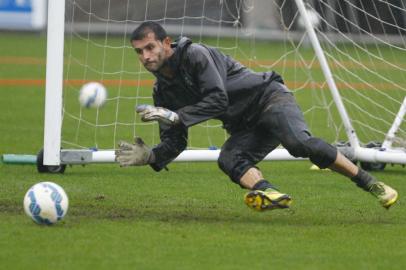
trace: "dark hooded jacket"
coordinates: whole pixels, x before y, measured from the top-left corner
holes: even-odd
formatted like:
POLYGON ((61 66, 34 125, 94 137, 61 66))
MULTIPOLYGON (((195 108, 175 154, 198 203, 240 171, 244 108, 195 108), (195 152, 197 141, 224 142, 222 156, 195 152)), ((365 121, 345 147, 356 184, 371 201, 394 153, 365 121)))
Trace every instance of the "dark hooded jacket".
POLYGON ((160 131, 161 143, 153 148, 156 159, 155 163, 150 166, 158 171, 164 167, 180 154, 187 146, 187 128, 204 121, 211 119, 218 119, 222 121, 225 129, 231 134, 237 131, 254 127, 263 103, 262 102, 272 91, 268 86, 274 80, 283 83, 282 78, 274 72, 254 72, 248 69, 235 60, 216 49, 199 44, 192 43, 190 39, 184 37, 173 44, 174 53, 168 60, 168 64, 174 72, 174 78, 166 78, 158 72, 154 73, 156 80, 153 92, 153 98, 155 106, 163 107, 176 112, 179 116, 181 124, 173 126, 160 125, 160 131))

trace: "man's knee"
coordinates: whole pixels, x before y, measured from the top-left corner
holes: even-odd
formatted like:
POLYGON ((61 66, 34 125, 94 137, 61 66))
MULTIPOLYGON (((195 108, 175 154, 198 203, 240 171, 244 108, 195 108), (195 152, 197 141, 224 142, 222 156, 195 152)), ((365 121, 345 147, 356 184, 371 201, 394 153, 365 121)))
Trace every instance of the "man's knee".
POLYGON ((297 157, 308 157, 308 152, 306 148, 306 141, 304 140, 291 140, 288 144, 284 145, 285 147, 292 156, 297 157))
POLYGON ((321 168, 325 168, 330 166, 335 160, 337 155, 337 149, 331 145, 322 140, 318 138, 313 137, 309 137, 301 140, 296 140, 287 147, 289 153, 295 157, 308 157, 311 161, 311 162, 315 164, 321 168))
POLYGON ((228 175, 228 173, 230 170, 229 166, 228 157, 221 152, 220 153, 219 157, 217 161, 217 162, 220 169, 228 175))
POLYGON ((332 163, 334 163, 337 157, 337 149, 330 144, 326 143, 325 141, 318 138, 311 137, 313 138, 308 139, 309 145, 311 148, 311 154, 309 157, 312 162, 321 168, 325 168, 329 167, 332 163))
POLYGON ((237 153, 230 154, 229 152, 225 152, 221 151, 217 162, 219 167, 223 172, 229 176, 232 181, 238 184, 240 184, 240 180, 242 176, 248 169, 253 167, 254 165, 246 159, 241 158, 237 153))

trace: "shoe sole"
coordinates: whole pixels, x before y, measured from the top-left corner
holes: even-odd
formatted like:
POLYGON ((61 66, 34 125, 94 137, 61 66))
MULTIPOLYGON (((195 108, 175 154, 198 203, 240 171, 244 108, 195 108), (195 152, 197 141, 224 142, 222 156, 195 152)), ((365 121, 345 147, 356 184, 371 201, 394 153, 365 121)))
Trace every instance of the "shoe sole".
POLYGON ((396 193, 394 197, 384 204, 382 204, 383 207, 387 209, 388 209, 394 204, 395 204, 398 198, 398 194, 396 193))
POLYGON ((258 191, 252 191, 245 196, 244 200, 246 205, 251 208, 258 211, 281 209, 289 208, 290 204, 292 203, 292 199, 289 195, 285 194, 281 196, 277 199, 276 200, 272 200, 264 194, 258 191))

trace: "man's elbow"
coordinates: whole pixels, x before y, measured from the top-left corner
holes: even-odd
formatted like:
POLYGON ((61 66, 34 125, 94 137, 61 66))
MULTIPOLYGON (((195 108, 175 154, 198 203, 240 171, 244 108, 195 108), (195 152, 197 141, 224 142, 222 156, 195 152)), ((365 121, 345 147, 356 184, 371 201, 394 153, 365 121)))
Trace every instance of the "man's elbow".
POLYGON ((222 93, 222 94, 218 96, 217 104, 219 111, 223 112, 227 110, 229 104, 228 95, 227 97, 226 93, 222 93))

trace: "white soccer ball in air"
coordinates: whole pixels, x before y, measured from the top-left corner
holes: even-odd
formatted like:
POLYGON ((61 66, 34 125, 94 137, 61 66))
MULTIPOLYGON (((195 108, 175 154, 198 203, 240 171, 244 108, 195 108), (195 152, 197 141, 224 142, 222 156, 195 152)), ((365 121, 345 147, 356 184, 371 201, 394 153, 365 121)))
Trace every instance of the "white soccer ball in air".
POLYGON ((62 187, 52 182, 41 182, 36 184, 29 189, 25 195, 24 200, 24 208, 25 212, 32 220, 38 224, 45 225, 50 225, 55 223, 62 219, 66 214, 68 210, 68 204, 69 206, 68 198, 65 192, 62 187))
MULTIPOLYGON (((319 16, 318 12, 312 9, 307 9, 307 13, 310 23, 313 27, 313 28, 317 28, 320 26, 321 22, 320 16, 319 16)), ((305 29, 305 20, 303 16, 299 16, 298 21, 299 27, 303 29, 305 29)))
POLYGON ((107 91, 106 89, 101 83, 97 82, 90 82, 83 85, 80 90, 79 97, 79 101, 81 105, 82 106, 88 108, 96 108, 100 107, 105 103, 107 96, 107 91))

